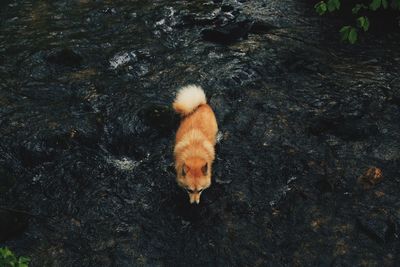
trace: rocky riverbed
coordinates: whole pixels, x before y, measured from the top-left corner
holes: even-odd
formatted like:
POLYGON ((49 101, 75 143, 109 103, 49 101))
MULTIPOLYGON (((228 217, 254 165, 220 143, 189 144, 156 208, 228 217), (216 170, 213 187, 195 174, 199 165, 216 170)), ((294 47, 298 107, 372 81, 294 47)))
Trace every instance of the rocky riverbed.
POLYGON ((396 266, 400 260, 400 62, 400 33, 393 33, 377 38, 373 35, 353 46, 341 44, 338 39, 336 18, 318 18, 308 1, 196 1, 56 0, 52 1, 6 0, 0 6, 0 246, 8 246, 18 254, 30 256, 32 266, 396 266), (176 89, 190 82, 203 86, 218 119, 220 131, 212 187, 204 192, 200 206, 189 206, 186 194, 175 185, 172 153, 173 141, 178 119, 170 107, 176 89))

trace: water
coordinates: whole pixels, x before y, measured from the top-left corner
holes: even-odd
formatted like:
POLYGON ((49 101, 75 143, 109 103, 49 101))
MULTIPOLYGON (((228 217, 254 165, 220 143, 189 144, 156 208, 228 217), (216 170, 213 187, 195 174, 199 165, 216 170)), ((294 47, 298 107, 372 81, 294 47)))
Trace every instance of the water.
POLYGON ((334 31, 335 20, 323 22, 306 3, 298 1, 191 1, 11 1, 1 3, 0 58, 0 226, 0 246, 7 245, 19 254, 31 257, 33 266, 318 266, 395 265, 399 260, 400 203, 398 199, 400 151, 399 106, 400 95, 398 34, 394 33, 382 40, 374 39, 354 47, 338 44, 334 31), (202 194, 202 204, 195 207, 189 206, 186 194, 175 185, 172 154, 174 134, 179 119, 170 108, 176 89, 190 82, 203 86, 218 119, 220 131, 212 187, 202 194), (259 33, 240 32, 230 45, 203 41, 201 31, 219 23, 231 24, 234 19, 248 19, 274 25, 274 29, 259 33), (371 165, 382 169, 384 179, 372 189, 365 191, 356 181, 371 165))

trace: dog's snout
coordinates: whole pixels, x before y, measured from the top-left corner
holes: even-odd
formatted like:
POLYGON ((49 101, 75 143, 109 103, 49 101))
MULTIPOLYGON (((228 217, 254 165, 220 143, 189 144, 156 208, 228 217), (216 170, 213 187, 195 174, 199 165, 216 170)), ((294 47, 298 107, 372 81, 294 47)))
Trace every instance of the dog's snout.
POLYGON ((192 204, 194 203, 199 204, 200 202, 200 194, 198 193, 194 193, 190 194, 189 192, 190 203, 192 204))

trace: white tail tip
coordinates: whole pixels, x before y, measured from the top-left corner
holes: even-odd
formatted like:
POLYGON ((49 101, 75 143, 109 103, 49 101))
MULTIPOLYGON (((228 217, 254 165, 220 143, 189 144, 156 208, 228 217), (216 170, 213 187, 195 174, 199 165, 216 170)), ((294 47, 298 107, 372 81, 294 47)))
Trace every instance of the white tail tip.
POLYGON ((177 95, 173 104, 173 107, 177 113, 179 113, 183 115, 187 115, 194 111, 199 105, 207 103, 205 94, 203 90, 200 86, 192 85, 182 87, 178 92, 177 95))

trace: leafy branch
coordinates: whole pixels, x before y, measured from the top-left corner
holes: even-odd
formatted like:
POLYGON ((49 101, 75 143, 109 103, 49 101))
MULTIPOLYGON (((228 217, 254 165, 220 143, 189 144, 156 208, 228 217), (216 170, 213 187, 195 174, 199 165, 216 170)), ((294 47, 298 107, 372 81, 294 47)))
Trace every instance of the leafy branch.
MULTIPOLYGON (((360 31, 368 31, 370 27, 370 22, 367 16, 359 16, 360 11, 376 11, 380 9, 386 9, 389 7, 395 10, 400 10, 400 0, 391 0, 389 5, 389 0, 373 0, 367 5, 363 3, 358 3, 353 6, 351 10, 353 15, 356 16, 355 23, 354 25, 348 25, 342 26, 339 32, 341 36, 341 40, 352 44, 356 43, 358 39, 358 35, 360 31)), ((314 5, 315 12, 322 16, 328 12, 330 13, 341 10, 341 0, 323 0, 314 5)))
POLYGON ((0 248, 0 266, 9 267, 28 267, 30 260, 29 258, 21 256, 22 257, 16 257, 13 252, 6 247, 4 248, 0 248))

